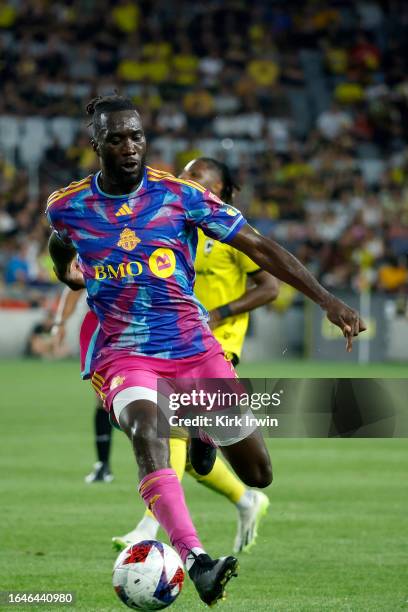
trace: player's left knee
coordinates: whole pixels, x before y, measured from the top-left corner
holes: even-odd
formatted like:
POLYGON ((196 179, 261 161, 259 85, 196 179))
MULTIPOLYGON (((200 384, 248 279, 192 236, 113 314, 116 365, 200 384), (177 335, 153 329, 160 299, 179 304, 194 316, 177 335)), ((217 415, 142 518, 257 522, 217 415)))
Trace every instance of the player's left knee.
POLYGON ((258 488, 266 488, 272 483, 273 479, 272 469, 271 465, 266 465, 260 470, 257 476, 257 484, 251 486, 255 486, 258 488))
POLYGON ((247 486, 252 487, 261 488, 265 488, 271 484, 273 479, 272 468, 270 462, 266 462, 261 465, 255 465, 251 471, 247 476, 244 481, 247 486))
POLYGON ((267 487, 272 484, 273 480, 273 474, 271 465, 270 465, 264 469, 262 474, 261 483, 262 484, 258 485, 259 488, 263 488, 267 487))

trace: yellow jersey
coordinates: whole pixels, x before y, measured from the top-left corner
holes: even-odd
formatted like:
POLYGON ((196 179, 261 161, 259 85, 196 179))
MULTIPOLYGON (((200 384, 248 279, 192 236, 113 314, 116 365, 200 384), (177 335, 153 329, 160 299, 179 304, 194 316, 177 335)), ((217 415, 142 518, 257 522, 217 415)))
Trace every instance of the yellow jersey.
MULTIPOLYGON (((222 243, 207 237, 202 231, 198 229, 198 238, 197 251, 195 263, 196 279, 194 291, 199 300, 209 311, 229 303, 241 297, 246 292, 247 275, 259 270, 259 266, 244 254, 226 243, 222 243)), ((249 313, 243 313, 225 319, 212 331, 222 346, 226 354, 232 353, 240 357, 248 325, 249 313)))

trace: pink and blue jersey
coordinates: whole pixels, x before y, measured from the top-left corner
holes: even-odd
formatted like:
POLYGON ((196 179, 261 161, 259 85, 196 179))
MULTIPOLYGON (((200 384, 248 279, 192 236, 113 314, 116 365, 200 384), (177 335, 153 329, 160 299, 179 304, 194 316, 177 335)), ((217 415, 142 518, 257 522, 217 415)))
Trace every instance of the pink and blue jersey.
POLYGON ((92 337, 85 375, 94 367, 94 361, 120 353, 169 359, 181 359, 209 350, 216 342, 207 324, 207 312, 193 293, 195 276, 194 263, 197 241, 197 227, 201 228, 207 235, 227 243, 246 222, 238 210, 222 201, 195 182, 178 179, 167 173, 146 167, 140 186, 131 194, 115 196, 104 193, 100 187, 97 173, 53 193, 48 199, 47 216, 52 226, 61 238, 75 247, 84 276, 88 295, 88 304, 99 320, 99 325, 92 337))

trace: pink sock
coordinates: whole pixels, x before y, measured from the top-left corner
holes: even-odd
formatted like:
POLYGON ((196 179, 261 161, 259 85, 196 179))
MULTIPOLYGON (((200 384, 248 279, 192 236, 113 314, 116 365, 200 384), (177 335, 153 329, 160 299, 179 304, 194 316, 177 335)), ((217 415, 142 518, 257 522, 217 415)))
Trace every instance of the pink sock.
POLYGON ((162 469, 151 473, 144 477, 139 486, 139 491, 146 505, 167 533, 172 544, 176 549, 184 563, 191 549, 196 548, 202 548, 185 502, 184 493, 175 471, 171 469, 162 469))

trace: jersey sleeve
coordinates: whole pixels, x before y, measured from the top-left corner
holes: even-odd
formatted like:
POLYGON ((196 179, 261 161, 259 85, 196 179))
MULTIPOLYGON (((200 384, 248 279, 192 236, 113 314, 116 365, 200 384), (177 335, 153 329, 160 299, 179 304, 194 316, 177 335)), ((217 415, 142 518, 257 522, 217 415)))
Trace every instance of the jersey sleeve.
POLYGON ((69 236, 68 228, 64 222, 64 220, 61 208, 52 206, 53 205, 47 205, 45 213, 52 230, 53 230, 61 241, 65 244, 71 246, 73 242, 69 236))
POLYGON ((185 199, 185 204, 186 216, 189 222, 201 228, 206 235, 221 242, 229 242, 233 237, 247 222, 238 209, 224 202, 208 190, 202 191, 192 188, 190 188, 185 199))

